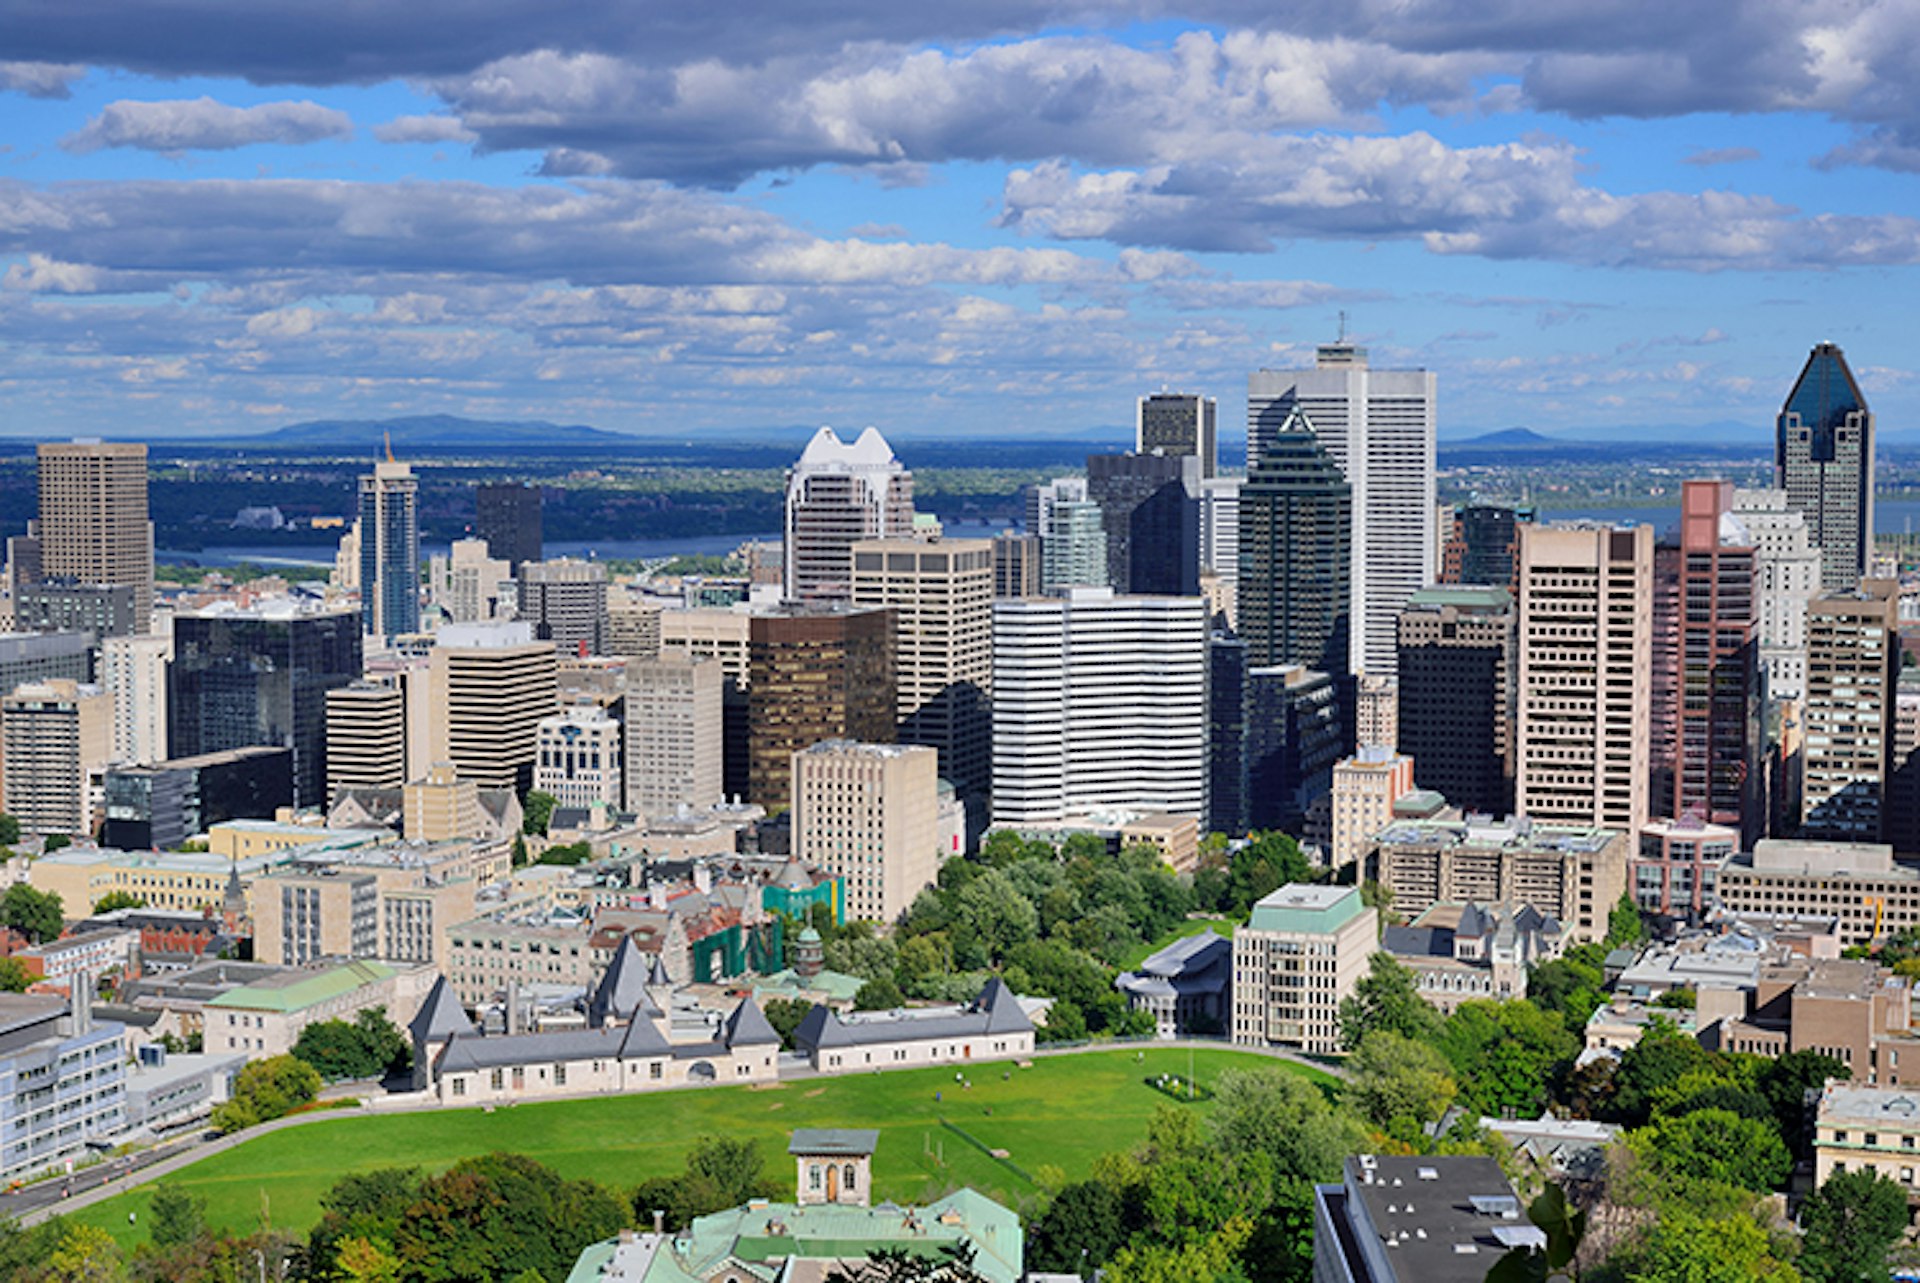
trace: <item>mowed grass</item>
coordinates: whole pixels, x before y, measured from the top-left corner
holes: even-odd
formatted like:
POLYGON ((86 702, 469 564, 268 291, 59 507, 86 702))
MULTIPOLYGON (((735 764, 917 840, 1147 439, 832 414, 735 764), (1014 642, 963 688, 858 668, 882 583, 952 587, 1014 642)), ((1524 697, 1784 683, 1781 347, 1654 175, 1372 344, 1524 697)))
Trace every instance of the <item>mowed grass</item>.
MULTIPOLYGON (((167 1181, 205 1196, 210 1226, 252 1232, 265 1214, 277 1226, 303 1233, 320 1217, 320 1197, 342 1174, 397 1165, 441 1171, 462 1158, 499 1149, 529 1154, 567 1177, 588 1177, 624 1193, 646 1178, 679 1172, 685 1153, 705 1134, 752 1139, 766 1158, 766 1169, 791 1197, 792 1161, 786 1154, 789 1132, 798 1127, 875 1127, 881 1134, 875 1158, 876 1192, 898 1201, 924 1202, 958 1186, 972 1186, 1018 1208, 1036 1192, 1028 1177, 1049 1164, 1078 1179, 1102 1153, 1134 1145, 1165 1098, 1143 1080, 1158 1073, 1188 1072, 1189 1052, 1170 1048, 1131 1048, 1036 1059, 1027 1070, 1002 1061, 966 1066, 970 1089, 955 1083, 955 1068, 902 1071, 790 1082, 764 1088, 726 1087, 530 1104, 485 1111, 470 1109, 379 1115, 364 1112, 274 1132, 176 1172, 167 1181), (946 1119, 990 1148, 1009 1151, 1003 1163, 941 1125, 946 1119)), ((103 1227, 128 1247, 145 1240, 152 1184, 74 1213, 74 1220, 103 1227)), ((1205 1086, 1230 1067, 1300 1074, 1330 1089, 1333 1078, 1303 1066, 1225 1048, 1194 1051, 1195 1076, 1205 1086)))

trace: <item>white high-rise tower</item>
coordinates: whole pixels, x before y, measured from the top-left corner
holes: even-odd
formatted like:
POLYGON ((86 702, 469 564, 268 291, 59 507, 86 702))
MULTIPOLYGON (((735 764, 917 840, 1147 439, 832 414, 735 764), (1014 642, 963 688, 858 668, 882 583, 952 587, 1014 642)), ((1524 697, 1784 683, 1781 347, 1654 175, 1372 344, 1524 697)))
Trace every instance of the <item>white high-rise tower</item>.
POLYGON ((911 474, 897 459, 881 434, 870 426, 852 443, 843 442, 831 428, 821 427, 788 475, 784 538, 784 591, 791 601, 847 601, 852 595, 852 545, 858 540, 912 536, 914 518, 911 474))
POLYGON ((1433 515, 1435 504, 1436 375, 1426 370, 1375 370, 1370 367, 1366 349, 1343 341, 1319 347, 1315 369, 1300 371, 1259 370, 1248 376, 1249 465, 1257 465, 1267 444, 1297 408, 1311 424, 1317 440, 1342 471, 1351 488, 1353 518, 1350 665, 1354 673, 1391 677, 1397 672, 1396 623, 1409 598, 1429 581, 1436 554, 1433 515))

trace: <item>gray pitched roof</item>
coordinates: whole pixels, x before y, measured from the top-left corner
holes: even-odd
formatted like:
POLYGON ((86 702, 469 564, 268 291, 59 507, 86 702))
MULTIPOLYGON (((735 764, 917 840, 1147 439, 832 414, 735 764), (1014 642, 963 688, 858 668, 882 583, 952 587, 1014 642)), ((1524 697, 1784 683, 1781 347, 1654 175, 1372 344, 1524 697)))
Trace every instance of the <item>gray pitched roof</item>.
POLYGON ((646 980, 647 986, 666 986, 672 983, 662 958, 657 954, 653 954, 650 959, 647 971, 646 980))
POLYGON ((877 1129, 816 1129, 805 1128, 792 1131, 788 1153, 795 1155, 871 1155, 877 1147, 879 1133, 877 1129))
POLYGON ((724 1026, 724 1042, 728 1048, 761 1045, 778 1045, 781 1040, 752 997, 748 996, 742 1000, 729 1016, 724 1026))
POLYGON ((627 1021, 649 1007, 645 986, 644 962, 637 947, 629 934, 623 938, 590 1001, 588 1013, 589 1023, 597 1028, 610 1020, 627 1021))
POLYGON ((448 1044, 440 1062, 441 1073, 602 1058, 613 1060, 618 1054, 625 1031, 618 1029, 586 1029, 497 1036, 473 1034, 456 1036, 448 1044))
POLYGON ((416 1043, 431 1042, 473 1032, 474 1027, 445 977, 440 975, 409 1027, 409 1031, 416 1043))
POLYGON ((911 1009, 888 1013, 867 1013, 845 1021, 823 1005, 815 1005, 794 1033, 796 1046, 805 1051, 828 1048, 891 1044, 898 1041, 934 1038, 963 1038, 1033 1031, 1033 1026, 1010 989, 997 977, 990 979, 974 1002, 957 1010, 911 1009))

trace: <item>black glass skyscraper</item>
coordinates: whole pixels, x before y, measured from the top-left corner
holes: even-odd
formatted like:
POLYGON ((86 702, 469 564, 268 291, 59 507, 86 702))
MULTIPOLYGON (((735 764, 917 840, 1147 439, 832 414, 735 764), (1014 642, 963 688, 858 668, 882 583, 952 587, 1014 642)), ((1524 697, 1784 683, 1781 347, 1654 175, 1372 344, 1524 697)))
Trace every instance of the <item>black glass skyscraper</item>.
POLYGON ((1874 445, 1872 416, 1838 345, 1823 343, 1814 347, 1777 420, 1776 469, 1790 508, 1804 513, 1812 538, 1821 551, 1823 586, 1830 590, 1850 590, 1859 583, 1867 568, 1872 542, 1874 445))
POLYGON ((1088 498, 1099 507, 1107 541, 1108 583, 1116 592, 1149 595, 1192 596, 1199 593, 1201 461, 1193 455, 1132 454, 1096 455, 1088 457, 1088 498))
POLYGON ((1282 429, 1276 431, 1242 487, 1239 506, 1240 566, 1238 589, 1238 633, 1247 642, 1249 667, 1298 664, 1342 678, 1348 673, 1351 585, 1352 492, 1340 469, 1321 446, 1303 415, 1296 410, 1282 429))
POLYGON ((169 752, 176 759, 257 745, 284 746, 292 749, 295 806, 325 805, 325 697, 328 690, 351 683, 361 675, 362 637, 359 611, 303 611, 278 606, 268 611, 240 611, 176 616, 173 627, 175 654, 169 682, 169 752))
POLYGON ((539 487, 510 482, 480 484, 476 496, 476 536, 486 542, 491 557, 509 562, 516 575, 523 564, 543 560, 542 493, 539 487))

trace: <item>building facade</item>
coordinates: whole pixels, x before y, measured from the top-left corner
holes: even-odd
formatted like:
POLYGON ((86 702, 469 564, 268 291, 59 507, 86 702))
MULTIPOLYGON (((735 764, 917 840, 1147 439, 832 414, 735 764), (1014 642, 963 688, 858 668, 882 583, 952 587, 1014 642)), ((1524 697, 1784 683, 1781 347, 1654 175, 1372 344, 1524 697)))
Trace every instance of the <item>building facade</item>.
POLYGON ((1178 596, 1196 595, 1199 590, 1201 460, 1192 455, 1130 454, 1088 456, 1087 498, 1098 507, 1105 536, 1107 567, 1104 583, 1121 593, 1178 596))
POLYGON ((1202 480, 1214 478, 1218 470, 1217 429, 1217 403, 1214 398, 1196 395, 1165 392, 1139 397, 1136 407, 1135 452, 1142 455, 1153 454, 1194 457, 1200 461, 1202 480))
POLYGON ((750 730, 748 800, 774 811, 791 804, 793 754, 823 740, 844 739, 868 743, 892 743, 896 737, 898 700, 894 687, 894 627, 891 612, 885 609, 844 612, 796 611, 751 616, 749 628, 750 668, 747 702, 750 730))
POLYGON ((94 831, 105 771, 112 754, 113 697, 99 687, 58 680, 25 684, 0 697, 0 797, 4 797, 4 810, 18 821, 23 834, 89 836, 94 831))
POLYGON ((1371 369, 1366 349, 1343 341, 1319 347, 1314 370, 1258 371, 1248 377, 1249 471, 1264 461, 1273 442, 1297 410, 1350 485, 1353 529, 1350 552, 1351 630, 1350 657, 1343 671, 1392 676, 1396 665, 1396 619, 1411 595, 1430 582, 1437 563, 1433 515, 1435 508, 1436 376, 1424 370, 1389 371, 1371 369))
POLYGON ((531 786, 538 724, 558 707, 557 656, 551 643, 534 641, 528 624, 518 622, 442 627, 430 652, 427 689, 429 716, 429 761, 452 761, 460 775, 485 788, 510 789, 523 793, 531 786))
POLYGON ((173 651, 171 635, 137 635, 105 638, 101 645, 100 682, 114 697, 113 754, 115 761, 127 763, 151 763, 167 758, 167 707, 168 673, 173 651))
POLYGON ((993 819, 1008 825, 1051 823, 1115 807, 1200 817, 1206 813, 1209 758, 1208 639, 1204 606, 1199 598, 1133 597, 1102 589, 1074 589, 1064 598, 997 602, 993 614, 993 819), (1153 744, 1152 754, 1141 754, 1141 744, 1153 744))
POLYGON ((1375 878, 1392 892, 1395 911, 1416 917, 1438 903, 1528 905, 1563 924, 1570 943, 1598 942, 1606 937, 1608 915, 1627 890, 1629 834, 1596 826, 1548 824, 1520 818, 1500 822, 1474 817, 1461 820, 1399 819, 1376 836, 1372 861, 1375 878))
POLYGON ((866 428, 853 443, 843 442, 832 429, 823 427, 815 434, 788 475, 784 524, 785 594, 790 601, 844 602, 851 596, 851 545, 863 539, 911 537, 914 519, 912 477, 876 429, 866 428))
POLYGON ((1364 904, 1358 887, 1288 884, 1257 901, 1249 920, 1233 936, 1232 1041, 1239 1046, 1281 1046, 1312 1053, 1337 1053, 1342 1050, 1338 1009, 1367 971, 1377 940, 1376 911, 1364 904))
POLYGON ((1350 672, 1353 593, 1351 584, 1354 511, 1350 485, 1301 413, 1296 411, 1269 435, 1239 494, 1238 513, 1237 631, 1247 641, 1251 666, 1298 664, 1340 676, 1350 672))
POLYGON ((567 557, 553 560, 523 563, 518 572, 518 619, 531 625, 535 641, 551 642, 557 651, 568 656, 604 654, 607 619, 608 583, 604 564, 567 557))
POLYGON ((372 475, 361 478, 359 494, 359 583, 365 632, 370 636, 385 640, 420 631, 420 546, 418 516, 418 484, 409 465, 389 458, 376 464, 372 475))
POLYGON ((476 489, 476 536, 486 544, 490 557, 507 563, 509 574, 515 573, 522 564, 543 558, 542 491, 538 486, 511 482, 482 483, 476 489))
POLYGON ((922 890, 934 883, 943 855, 938 818, 938 754, 930 747, 823 741, 793 755, 792 854, 797 858, 844 880, 847 914, 887 924, 899 920, 922 890))
POLYGON ((893 617, 899 743, 926 745, 939 750, 940 772, 962 796, 982 796, 989 790, 991 771, 991 626, 993 602, 993 545, 989 540, 866 540, 853 545, 853 603, 857 609, 889 609, 893 617))
POLYGON ((723 800, 724 703, 727 680, 719 660, 673 652, 652 661, 628 664, 624 719, 626 770, 626 806, 647 817, 669 816, 683 807, 695 810, 713 807, 723 800))
POLYGON ((574 705, 539 721, 536 731, 537 756, 534 768, 534 789, 553 795, 563 807, 589 807, 597 803, 616 809, 623 804, 626 779, 621 722, 599 707, 574 705))
POLYGON ((37 448, 39 489, 37 526, 40 577, 69 578, 80 584, 130 586, 133 590, 133 631, 149 632, 154 594, 154 548, 148 496, 147 448, 144 444, 91 441, 40 444, 37 448))
POLYGON ((1588 823, 1634 832, 1648 817, 1653 534, 1650 526, 1617 529, 1598 526, 1527 526, 1522 529, 1516 753, 1516 811, 1554 823, 1588 823))
POLYGON ((1806 675, 1806 619, 1808 603, 1821 592, 1822 558, 1802 512, 1790 506, 1784 489, 1735 490, 1732 509, 1756 547, 1759 578, 1756 607, 1759 620, 1760 663, 1768 699, 1797 700, 1804 694, 1806 675))
POLYGON ((1823 342, 1813 349, 1778 417, 1776 428, 1776 475, 1790 507, 1804 515, 1813 543, 1822 555, 1822 584, 1829 590, 1851 590, 1867 573, 1873 538, 1874 420, 1839 346, 1823 342))
POLYGON ((1895 734, 1900 657, 1898 584, 1890 580, 1867 580, 1845 591, 1828 591, 1809 604, 1807 626, 1807 685, 1803 704, 1802 775, 1800 836, 1857 843, 1882 841, 1895 734))
POLYGON ((169 697, 169 749, 178 758, 261 745, 292 748, 295 806, 320 806, 327 801, 326 746, 326 698, 328 691, 360 679, 362 663, 360 612, 311 608, 288 599, 247 610, 232 609, 177 615, 172 623, 175 652, 169 697))

